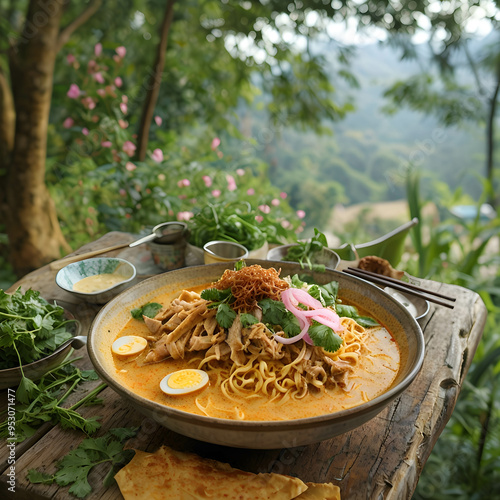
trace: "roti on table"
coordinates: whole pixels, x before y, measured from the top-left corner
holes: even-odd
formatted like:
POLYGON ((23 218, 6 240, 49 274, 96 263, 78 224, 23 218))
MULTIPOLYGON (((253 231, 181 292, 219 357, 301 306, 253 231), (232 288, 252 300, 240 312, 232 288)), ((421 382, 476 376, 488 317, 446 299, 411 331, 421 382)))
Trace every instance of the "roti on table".
POLYGON ((213 460, 202 458, 194 454, 180 452, 164 446, 154 453, 138 451, 132 461, 118 472, 115 477, 125 500, 161 500, 165 499, 174 500, 216 499, 235 500, 261 500, 265 499, 282 500, 290 500, 296 498, 309 487, 300 479, 273 473, 255 474, 236 469, 227 464, 213 460))

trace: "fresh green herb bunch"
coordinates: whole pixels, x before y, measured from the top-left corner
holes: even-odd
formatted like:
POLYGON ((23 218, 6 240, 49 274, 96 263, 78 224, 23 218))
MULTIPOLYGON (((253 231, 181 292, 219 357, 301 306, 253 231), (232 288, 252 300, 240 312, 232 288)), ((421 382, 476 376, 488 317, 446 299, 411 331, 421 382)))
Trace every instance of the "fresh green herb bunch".
POLYGON ((201 247, 209 241, 219 240, 237 242, 244 246, 249 250, 253 250, 262 246, 268 238, 263 226, 259 225, 255 217, 257 215, 248 202, 233 202, 224 204, 208 204, 189 221, 188 224, 190 231, 190 243, 197 247, 201 247))
POLYGON ((309 241, 300 241, 289 248, 286 257, 285 255, 285 260, 300 263, 303 268, 307 267, 308 268, 317 271, 324 271, 326 266, 319 264, 313 264, 314 257, 325 248, 328 248, 327 237, 317 229, 314 227, 314 235, 309 241))
POLYGON ((30 363, 45 357, 55 351, 57 347, 73 336, 72 331, 75 321, 66 319, 64 309, 60 306, 51 304, 41 297, 40 292, 29 289, 24 295, 19 287, 12 295, 0 290, 0 369, 7 369, 30 363))

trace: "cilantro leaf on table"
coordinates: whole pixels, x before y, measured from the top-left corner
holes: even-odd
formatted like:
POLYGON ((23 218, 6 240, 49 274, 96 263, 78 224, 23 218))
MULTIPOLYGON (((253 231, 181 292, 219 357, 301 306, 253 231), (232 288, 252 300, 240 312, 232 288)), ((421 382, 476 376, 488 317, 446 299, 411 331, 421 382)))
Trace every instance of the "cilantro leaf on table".
POLYGON ((135 436, 139 428, 116 428, 111 430, 102 437, 84 439, 77 448, 72 450, 57 462, 57 471, 52 475, 33 469, 28 470, 28 480, 33 483, 51 484, 55 483, 61 486, 71 485, 69 492, 79 498, 84 498, 93 491, 88 479, 89 474, 94 467, 103 463, 111 463, 111 468, 103 482, 106 487, 113 483, 115 473, 133 458, 135 452, 130 449, 123 449, 125 441, 135 436))
POLYGON ((155 302, 145 303, 142 307, 135 308, 130 311, 133 318, 139 320, 143 320, 143 315, 150 318, 154 318, 158 312, 163 306, 160 304, 155 302))
POLYGON ((312 324, 309 328, 308 333, 310 337, 313 341, 314 345, 323 347, 327 351, 331 352, 335 352, 342 346, 343 340, 330 328, 322 324, 312 320, 312 324))

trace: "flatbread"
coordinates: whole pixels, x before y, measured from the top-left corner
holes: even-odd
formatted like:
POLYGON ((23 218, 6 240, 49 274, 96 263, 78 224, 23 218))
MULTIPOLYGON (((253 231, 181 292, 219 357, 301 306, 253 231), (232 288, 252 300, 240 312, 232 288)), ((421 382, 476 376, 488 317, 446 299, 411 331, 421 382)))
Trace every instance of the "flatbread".
POLYGON ((188 453, 180 452, 164 446, 154 453, 148 453, 137 450, 134 459, 114 476, 125 500, 196 500, 200 499, 221 500, 292 500, 308 488, 300 479, 274 473, 254 474, 236 469, 227 464, 188 453))
POLYGON ((330 483, 313 483, 309 482, 305 484, 309 487, 295 499, 298 500, 341 500, 340 491, 339 487, 330 483))

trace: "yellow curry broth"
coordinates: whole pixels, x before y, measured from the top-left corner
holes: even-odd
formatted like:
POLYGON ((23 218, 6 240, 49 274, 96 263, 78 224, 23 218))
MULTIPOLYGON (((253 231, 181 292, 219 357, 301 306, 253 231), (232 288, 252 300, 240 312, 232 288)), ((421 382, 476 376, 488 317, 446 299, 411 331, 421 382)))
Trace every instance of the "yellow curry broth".
MULTIPOLYGON (((391 386, 398 372, 400 364, 400 355, 398 345, 387 329, 381 326, 367 330, 366 345, 371 355, 362 357, 353 374, 349 376, 349 383, 346 390, 340 388, 308 394, 297 403, 293 401, 269 401, 263 396, 256 396, 231 400, 225 397, 217 385, 217 375, 208 371, 210 381, 208 386, 195 393, 178 396, 169 396, 160 391, 160 382, 167 374, 189 367, 197 369, 202 353, 188 353, 184 359, 178 360, 169 359, 153 364, 143 364, 144 355, 130 359, 121 359, 117 356, 113 356, 117 379, 126 387, 144 398, 184 411, 201 415, 205 414, 199 407, 206 408, 211 416, 221 418, 265 421, 294 419, 317 416, 357 406, 378 396, 391 386)), ((150 333, 144 323, 131 318, 119 332, 116 338, 127 335, 135 335, 148 337, 150 333)), ((155 297, 154 301, 167 305, 172 297, 171 295, 155 297)), ((199 286, 194 291, 202 291, 207 286, 199 286)))

